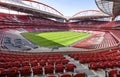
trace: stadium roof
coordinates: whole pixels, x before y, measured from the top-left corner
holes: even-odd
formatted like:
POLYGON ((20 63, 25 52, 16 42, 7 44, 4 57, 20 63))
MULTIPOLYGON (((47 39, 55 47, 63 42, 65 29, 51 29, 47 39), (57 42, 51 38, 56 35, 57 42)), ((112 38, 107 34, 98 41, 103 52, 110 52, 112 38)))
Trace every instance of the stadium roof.
POLYGON ((112 20, 114 20, 119 14, 120 16, 120 0, 95 0, 98 7, 101 11, 111 16, 112 16, 112 20))
POLYGON ((104 18, 110 18, 112 16, 113 18, 117 16, 120 10, 118 9, 119 10, 114 9, 120 7, 119 1, 115 0, 117 1, 108 0, 110 1, 106 0, 96 0, 96 3, 98 7, 99 7, 101 11, 97 10, 87 10, 81 11, 77 13, 71 17, 70 18, 66 18, 63 14, 54 8, 50 6, 40 2, 33 0, 1 0, 0 2, 0 6, 4 7, 8 9, 20 12, 22 12, 34 15, 34 16, 45 17, 50 18, 61 19, 68 20, 66 19, 71 20, 84 20, 104 18), (112 3, 116 3, 116 4, 118 3, 119 5, 111 10, 112 3), (108 4, 107 6, 109 7, 104 6, 107 4, 108 4), (114 12, 111 11, 115 10, 114 11, 114 12), (105 2, 107 3, 103 3, 104 2, 105 2), (102 4, 106 4, 104 5, 102 4))
POLYGON ((30 0, 22 0, 24 1, 18 0, 3 0, 1 1, 0 2, 0 6, 13 10, 26 13, 35 15, 40 16, 48 17, 61 19, 65 19, 63 15, 63 14, 60 13, 60 12, 53 8, 47 5, 36 1, 30 0))
POLYGON ((92 19, 105 18, 109 18, 110 16, 98 10, 84 10, 86 11, 81 11, 73 15, 69 20, 87 20, 92 19))

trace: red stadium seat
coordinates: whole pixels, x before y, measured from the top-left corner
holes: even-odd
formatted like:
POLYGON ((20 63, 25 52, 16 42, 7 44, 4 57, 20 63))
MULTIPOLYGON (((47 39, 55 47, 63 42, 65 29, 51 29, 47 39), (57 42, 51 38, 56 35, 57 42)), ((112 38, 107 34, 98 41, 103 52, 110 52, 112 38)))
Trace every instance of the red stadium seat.
POLYGON ((60 59, 57 59, 55 62, 56 66, 58 64, 61 64, 62 63, 60 59))
POLYGON ((69 60, 65 59, 62 59, 61 63, 62 61, 62 64, 68 64, 69 60))
POLYGON ((48 65, 54 65, 54 60, 48 60, 47 64, 48 62, 48 65))
POLYGON ((75 68, 77 67, 73 64, 66 64, 66 71, 69 72, 74 72, 74 68, 75 68))
POLYGON ((13 67, 20 67, 21 66, 21 62, 20 61, 16 61, 12 63, 13 65, 13 67))
POLYGON ((55 72, 58 73, 63 73, 64 71, 64 66, 61 64, 57 64, 55 68, 55 72))
POLYGON ((117 77, 117 70, 110 70, 108 76, 109 77, 117 77))
POLYGON ((1 62, 0 63, 0 68, 6 68, 5 65, 5 63, 1 62))
POLYGON ((83 64, 87 63, 86 62, 86 59, 85 58, 81 58, 79 62, 83 64))
POLYGON ((49 66, 45 66, 45 74, 53 74, 54 69, 53 65, 47 65, 49 66))
POLYGON ((72 77, 71 74, 63 74, 59 77, 72 77))
POLYGON ((105 64, 106 68, 113 68, 114 66, 113 65, 110 61, 106 61, 105 64))
POLYGON ((58 77, 55 75, 47 75, 49 76, 45 76, 48 77, 58 77))
POLYGON ((97 66, 99 67, 97 68, 105 69, 106 67, 105 68, 105 63, 101 61, 102 62, 98 62, 97 66))
POLYGON ((31 62, 31 66, 33 67, 34 66, 38 66, 38 64, 37 60, 35 60, 31 62))
POLYGON ((73 76, 75 77, 86 77, 86 74, 84 73, 78 73, 73 76))
POLYGON ((13 68, 9 68, 7 71, 7 77, 18 77, 18 68, 16 67, 11 67, 13 68))
POLYGON ((0 77, 5 77, 6 76, 6 72, 4 68, 0 68, 0 77))
POLYGON ((41 66, 45 66, 46 64, 46 60, 43 60, 39 61, 39 62, 41 66))
POLYGON ((5 62, 5 58, 1 57, 0 60, 0 62, 5 62))
POLYGON ((97 70, 98 66, 97 63, 93 62, 92 61, 89 65, 89 68, 93 70, 97 70))
POLYGON ((25 66, 20 69, 21 76, 26 76, 31 74, 31 70, 30 66, 25 66))
POLYGON ((6 68, 9 68, 13 66, 12 62, 6 62, 5 65, 6 68))
POLYGON ((39 74, 41 74, 42 76, 43 72, 42 66, 35 66, 31 69, 33 69, 33 73, 34 75, 39 74))
POLYGON ((23 61, 22 64, 22 66, 29 66, 29 61, 23 61))

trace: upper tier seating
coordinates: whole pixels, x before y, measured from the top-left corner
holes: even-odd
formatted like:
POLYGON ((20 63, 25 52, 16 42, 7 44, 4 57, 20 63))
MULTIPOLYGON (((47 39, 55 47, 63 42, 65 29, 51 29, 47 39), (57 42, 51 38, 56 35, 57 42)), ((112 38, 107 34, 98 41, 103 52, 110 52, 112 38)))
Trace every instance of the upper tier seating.
MULTIPOLYGON (((53 32, 55 28, 55 32, 57 28, 58 32, 60 30, 68 30, 68 28, 70 27, 66 26, 66 23, 58 22, 47 19, 41 18, 36 17, 27 15, 21 15, 7 14, 2 13, 1 15, 0 13, 1 18, 0 16, 1 25, 0 28, 13 28, 11 29, 20 28, 35 28, 33 29, 37 28, 41 28, 42 25, 44 30, 45 29, 48 28, 49 30, 49 28, 53 29, 53 32)), ((52 31, 51 29, 50 31, 52 31)))
POLYGON ((112 22, 104 21, 80 21, 82 22, 78 22, 74 23, 74 22, 69 25, 72 29, 76 29, 80 28, 78 29, 85 28, 91 30, 91 28, 97 30, 102 29, 100 30, 104 29, 102 30, 107 29, 111 29, 115 27, 120 25, 120 21, 110 21, 112 22))

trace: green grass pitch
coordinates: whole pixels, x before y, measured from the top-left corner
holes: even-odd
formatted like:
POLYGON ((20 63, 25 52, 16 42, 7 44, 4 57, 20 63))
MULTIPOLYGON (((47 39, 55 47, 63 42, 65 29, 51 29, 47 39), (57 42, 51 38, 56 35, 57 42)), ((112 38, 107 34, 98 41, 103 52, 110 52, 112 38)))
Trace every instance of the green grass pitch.
POLYGON ((92 34, 80 32, 75 32, 66 31, 62 32, 40 32, 42 33, 39 32, 35 33, 37 32, 27 33, 23 33, 22 35, 29 40, 41 46, 54 47, 59 47, 68 46, 78 41, 86 38, 92 35, 92 34))

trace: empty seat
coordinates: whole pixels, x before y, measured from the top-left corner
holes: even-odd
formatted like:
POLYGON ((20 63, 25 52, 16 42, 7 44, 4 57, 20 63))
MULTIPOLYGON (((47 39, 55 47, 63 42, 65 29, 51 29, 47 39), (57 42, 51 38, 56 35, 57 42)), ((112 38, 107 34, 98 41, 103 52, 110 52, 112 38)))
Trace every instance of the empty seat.
POLYGON ((38 66, 38 64, 37 60, 35 60, 31 62, 31 66, 33 67, 34 66, 38 66))
POLYGON ((6 68, 5 65, 5 63, 1 62, 0 63, 0 68, 6 68))
POLYGON ((56 65, 59 64, 61 64, 62 63, 60 59, 59 59, 55 61, 56 65))
POLYGON ((34 75, 39 74, 43 74, 43 71, 42 66, 35 66, 32 68, 33 72, 34 75))
POLYGON ((63 73, 64 71, 64 66, 61 64, 57 64, 55 68, 55 72, 58 73, 63 73))
POLYGON ((6 72, 4 68, 0 68, 0 77, 5 77, 6 76, 6 72))
POLYGON ((52 74, 54 70, 54 69, 53 65, 47 65, 49 66, 45 66, 45 74, 52 74))
POLYGON ((109 61, 107 61, 105 62, 106 68, 113 68, 114 67, 112 63, 109 61))
POLYGON ((92 61, 89 65, 89 68, 93 70, 97 70, 98 66, 97 68, 97 63, 93 62, 92 61))
POLYGON ((98 62, 98 68, 105 69, 106 67, 105 68, 105 64, 102 60, 101 62, 98 62))
POLYGON ((62 62, 62 64, 68 64, 69 60, 65 59, 63 59, 62 62))
POLYGON ((7 77, 18 77, 18 68, 16 67, 11 67, 13 68, 9 68, 7 71, 7 77))
POLYGON ((47 64, 48 62, 48 65, 54 65, 54 60, 48 60, 47 64))
POLYGON ((21 76, 31 75, 29 74, 31 74, 31 70, 30 66, 25 66, 20 69, 21 76))
POLYGON ((20 67, 21 66, 21 62, 20 61, 16 61, 12 63, 13 65, 13 67, 20 67))
POLYGON ((42 60, 40 62, 39 60, 39 64, 42 66, 45 66, 46 64, 46 60, 42 60))
POLYGON ((72 77, 71 74, 63 74, 59 77, 72 77))
POLYGON ((66 71, 69 72, 74 72, 74 68, 75 68, 77 67, 73 64, 66 64, 66 71))
POLYGON ((22 66, 29 66, 29 61, 23 61, 22 64, 22 66))
POLYGON ((75 77, 86 77, 86 74, 84 73, 78 73, 73 76, 75 77))
POLYGON ((5 68, 9 68, 13 66, 12 63, 13 62, 5 62, 5 68))
POLYGON ((1 57, 0 60, 0 62, 5 62, 5 58, 1 57))
POLYGON ((117 77, 117 70, 111 70, 107 73, 109 73, 108 76, 109 77, 117 77))
POLYGON ((49 76, 45 76, 48 77, 58 77, 55 75, 47 75, 49 76))

